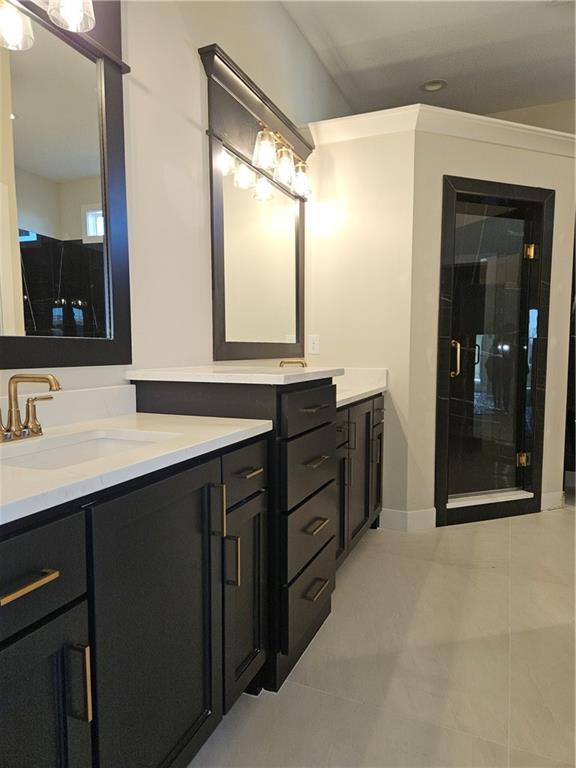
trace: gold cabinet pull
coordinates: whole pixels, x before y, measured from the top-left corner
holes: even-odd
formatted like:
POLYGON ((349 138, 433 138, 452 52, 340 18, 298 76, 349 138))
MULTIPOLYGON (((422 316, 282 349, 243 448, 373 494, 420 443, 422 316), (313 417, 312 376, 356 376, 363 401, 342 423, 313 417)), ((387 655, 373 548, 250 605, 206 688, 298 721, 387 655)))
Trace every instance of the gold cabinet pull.
MULTIPOLYGON (((84 645, 78 644, 70 647, 70 653, 81 657, 83 681, 83 695, 82 708, 75 707, 71 700, 69 705, 71 717, 90 723, 93 719, 93 704, 92 683, 91 660, 91 650, 89 645, 84 645)), ((71 691, 68 696, 72 696, 71 691)))
POLYGON ((330 522, 329 518, 317 517, 301 531, 306 534, 311 536, 315 536, 330 522))
POLYGON ((450 343, 452 348, 456 350, 456 370, 450 370, 450 378, 455 378, 460 375, 461 371, 461 346, 459 342, 453 339, 452 339, 450 343))
POLYGON ((56 580, 60 577, 60 571, 56 569, 43 569, 39 575, 34 575, 31 580, 25 582, 11 591, 0 595, 0 607, 3 607, 16 600, 21 598, 30 593, 56 580))
POLYGON ((315 458, 304 464, 304 467, 314 470, 317 469, 330 459, 330 455, 322 455, 315 458))
POLYGON ((329 579, 318 578, 307 591, 303 596, 304 599, 312 602, 316 602, 320 597, 330 583, 329 579), (321 585, 314 591, 312 591, 318 582, 321 585))
POLYGON ((303 368, 307 367, 307 364, 305 360, 281 360, 279 367, 284 367, 290 365, 294 365, 299 366, 303 368))
POLYGON ((260 467, 256 468, 251 467, 239 473, 238 474, 241 479, 249 480, 260 475, 264 473, 264 467, 260 467))
POLYGON ((239 536, 227 536, 224 541, 230 541, 235 544, 236 570, 235 579, 225 578, 225 583, 231 586, 237 587, 241 586, 241 540, 239 536))

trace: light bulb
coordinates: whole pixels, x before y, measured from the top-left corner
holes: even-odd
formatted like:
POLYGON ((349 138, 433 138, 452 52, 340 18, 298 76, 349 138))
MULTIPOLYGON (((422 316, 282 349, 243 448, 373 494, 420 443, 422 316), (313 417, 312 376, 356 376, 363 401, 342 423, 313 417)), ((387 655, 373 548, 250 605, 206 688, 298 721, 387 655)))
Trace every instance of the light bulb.
POLYGON ((263 129, 258 132, 253 153, 253 162, 255 166, 264 170, 272 171, 276 165, 276 141, 273 132, 263 129))
POLYGON ((255 172, 243 163, 239 163, 234 173, 234 186, 241 189, 249 189, 254 186, 256 180, 256 176, 255 172))
POLYGON ((95 18, 92 0, 49 0, 48 7, 48 14, 50 19, 57 25, 66 30, 78 33, 83 32, 87 32, 94 28, 95 24, 95 18))
POLYGON ((277 151, 277 164, 275 174, 275 179, 281 183, 289 187, 291 186, 294 180, 294 174, 295 170, 294 165, 294 158, 292 150, 289 147, 283 146, 277 151))
POLYGON ((34 38, 30 18, 22 13, 16 8, 4 0, 0 0, 0 46, 13 51, 22 51, 31 48, 34 42, 34 38))
POLYGON ((257 201, 265 202, 269 200, 273 197, 273 186, 264 176, 260 176, 257 181, 255 186, 255 190, 254 197, 257 201))
POLYGON ((293 186, 294 193, 299 196, 305 198, 309 197, 311 193, 310 181, 309 180, 307 164, 300 160, 296 165, 293 186))
POLYGON ((223 148, 220 154, 218 162, 221 172, 223 177, 230 175, 236 168, 236 160, 234 156, 229 152, 223 148))

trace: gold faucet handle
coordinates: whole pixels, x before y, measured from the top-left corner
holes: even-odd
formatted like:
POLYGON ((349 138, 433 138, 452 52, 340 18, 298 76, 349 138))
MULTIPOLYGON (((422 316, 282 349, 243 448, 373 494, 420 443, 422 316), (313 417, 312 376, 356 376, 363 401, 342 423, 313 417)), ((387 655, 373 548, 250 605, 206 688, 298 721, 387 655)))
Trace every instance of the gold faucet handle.
POLYGON ((29 397, 26 401, 26 412, 23 427, 29 431, 31 435, 42 435, 42 427, 37 417, 36 402, 38 401, 53 400, 53 395, 38 395, 40 396, 29 397))

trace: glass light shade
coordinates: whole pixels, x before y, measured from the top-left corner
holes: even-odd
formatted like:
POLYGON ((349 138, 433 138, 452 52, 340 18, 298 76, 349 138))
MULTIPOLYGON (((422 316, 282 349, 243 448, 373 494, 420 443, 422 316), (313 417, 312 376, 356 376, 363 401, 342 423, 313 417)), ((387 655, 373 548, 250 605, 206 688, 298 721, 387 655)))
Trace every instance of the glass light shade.
POLYGON ((224 177, 229 175, 235 171, 237 163, 235 157, 229 152, 223 148, 220 154, 218 162, 221 172, 224 177))
POLYGON ((256 200, 263 202, 270 200, 273 196, 274 189, 272 184, 264 176, 260 176, 256 182, 254 196, 256 200))
POLYGON ((241 189, 251 189, 255 184, 256 180, 256 176, 255 172, 243 163, 239 163, 234 173, 234 186, 241 189))
POLYGON ((304 161, 299 161, 296 165, 293 186, 293 190, 296 195, 305 198, 309 197, 311 193, 311 189, 307 165, 304 161))
POLYGON ((294 162, 294 156, 292 151, 289 147, 281 146, 277 153, 277 163, 275 171, 275 179, 281 183, 289 187, 291 186, 294 180, 295 169, 294 162))
POLYGON ((95 18, 92 0, 49 0, 48 7, 48 13, 49 17, 55 24, 64 29, 72 32, 79 33, 87 32, 94 28, 95 24, 95 18))
POLYGON ((16 51, 21 51, 30 49, 34 42, 34 38, 30 18, 8 3, 4 0, 0 0, 0 46, 9 50, 16 51))
POLYGON ((263 129, 258 132, 253 153, 253 162, 255 166, 264 170, 273 171, 276 165, 276 140, 273 132, 266 129, 263 129))

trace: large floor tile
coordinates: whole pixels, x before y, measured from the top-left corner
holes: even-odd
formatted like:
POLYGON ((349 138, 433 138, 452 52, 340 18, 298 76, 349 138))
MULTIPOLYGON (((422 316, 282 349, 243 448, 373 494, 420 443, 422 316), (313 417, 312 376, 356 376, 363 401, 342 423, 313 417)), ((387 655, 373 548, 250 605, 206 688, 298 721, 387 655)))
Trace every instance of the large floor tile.
POLYGON ((550 758, 519 750, 512 749, 510 755, 510 768, 573 768, 573 762, 571 765, 563 761, 558 761, 550 758))
POLYGON ((575 546, 575 515, 570 509, 564 509, 517 517, 510 520, 510 570, 513 578, 522 578, 574 586, 575 546))
POLYGON ((336 697, 287 682, 278 695, 266 694, 256 699, 243 698, 203 748, 193 763, 193 768, 225 768, 230 765, 240 768, 400 768, 404 766, 434 768, 481 768, 485 766, 504 768, 507 764, 507 753, 504 747, 451 730, 404 718, 385 708, 378 708, 336 697))
POLYGON ((574 692, 574 634, 572 624, 521 632, 513 632, 511 638, 511 672, 510 676, 511 692, 510 739, 511 747, 556 759, 570 765, 574 764, 575 715, 574 692))

